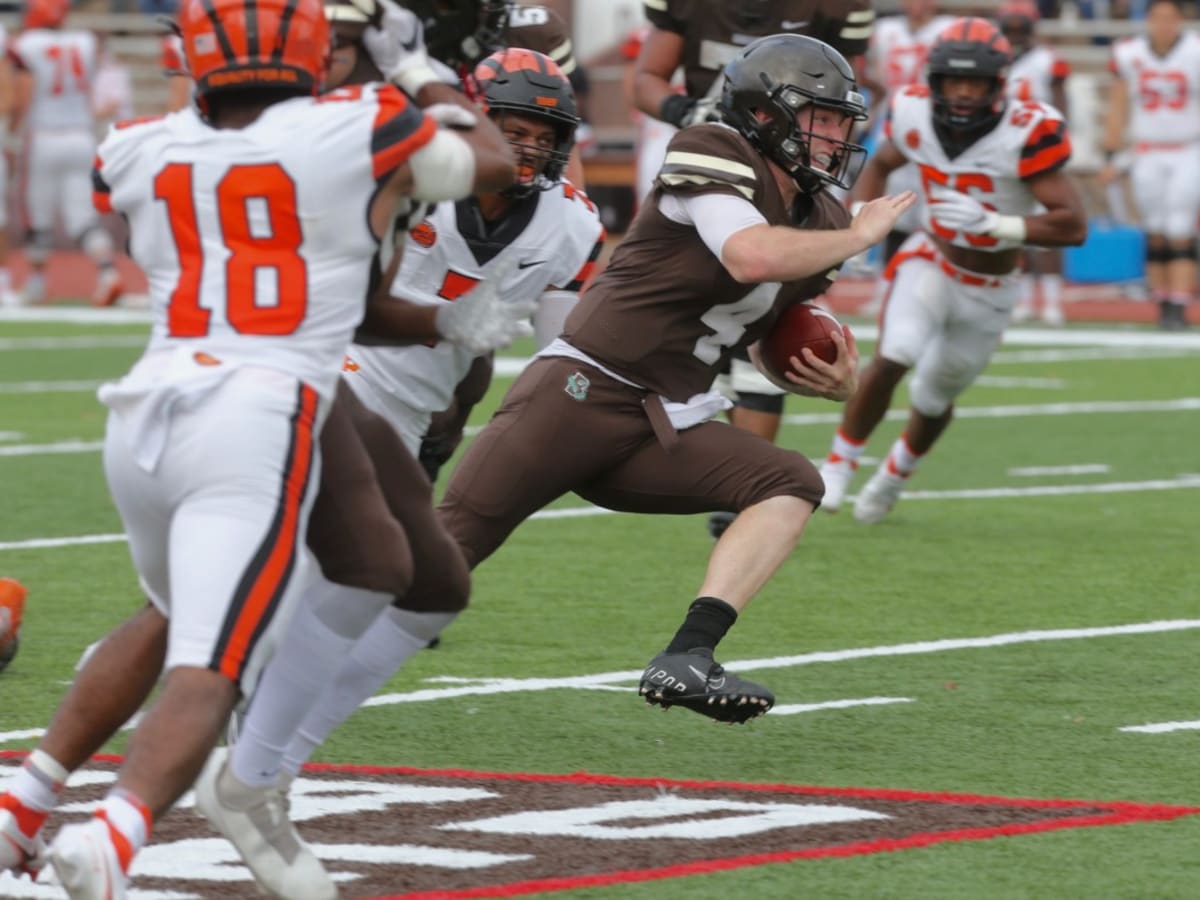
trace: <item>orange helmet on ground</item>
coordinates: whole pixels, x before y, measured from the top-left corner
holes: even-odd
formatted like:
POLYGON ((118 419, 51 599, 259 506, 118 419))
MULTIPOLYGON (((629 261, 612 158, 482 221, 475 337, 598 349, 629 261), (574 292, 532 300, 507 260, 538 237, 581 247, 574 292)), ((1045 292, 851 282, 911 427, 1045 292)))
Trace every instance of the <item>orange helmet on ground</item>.
POLYGON ((68 13, 70 4, 69 0, 27 0, 26 10, 22 22, 23 29, 56 28, 62 25, 68 13))
POLYGON ((327 69, 330 47, 329 28, 321 0, 183 0, 177 18, 188 68, 200 97, 217 91, 251 87, 272 87, 295 88, 298 93, 316 93, 327 69))

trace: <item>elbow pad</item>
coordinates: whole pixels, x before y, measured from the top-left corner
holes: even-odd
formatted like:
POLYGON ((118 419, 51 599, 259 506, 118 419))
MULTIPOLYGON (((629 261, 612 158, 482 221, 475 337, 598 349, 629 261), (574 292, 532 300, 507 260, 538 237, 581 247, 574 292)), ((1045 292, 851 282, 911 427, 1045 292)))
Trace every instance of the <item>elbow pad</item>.
POLYGON ((475 154, 471 146, 459 135, 448 129, 439 129, 434 138, 413 154, 408 161, 412 173, 414 185, 412 195, 415 199, 431 202, 460 199, 473 194, 476 170, 475 154))

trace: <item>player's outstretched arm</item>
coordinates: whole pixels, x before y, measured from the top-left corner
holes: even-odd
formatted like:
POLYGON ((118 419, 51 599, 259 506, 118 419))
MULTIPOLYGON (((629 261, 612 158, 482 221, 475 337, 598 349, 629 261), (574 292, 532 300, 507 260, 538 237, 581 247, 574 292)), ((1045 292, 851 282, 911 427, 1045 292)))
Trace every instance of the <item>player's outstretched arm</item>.
POLYGON ((805 230, 786 226, 754 225, 734 233, 723 244, 720 261, 733 277, 741 283, 786 282, 802 279, 828 270, 879 242, 892 230, 896 221, 916 200, 914 192, 907 191, 899 195, 881 197, 864 204, 847 229, 835 230, 805 230))
POLYGON ((673 75, 682 62, 684 54, 684 39, 682 35, 652 26, 646 37, 634 65, 632 89, 634 103, 643 113, 678 126, 687 116, 696 101, 676 92, 671 83, 673 75))

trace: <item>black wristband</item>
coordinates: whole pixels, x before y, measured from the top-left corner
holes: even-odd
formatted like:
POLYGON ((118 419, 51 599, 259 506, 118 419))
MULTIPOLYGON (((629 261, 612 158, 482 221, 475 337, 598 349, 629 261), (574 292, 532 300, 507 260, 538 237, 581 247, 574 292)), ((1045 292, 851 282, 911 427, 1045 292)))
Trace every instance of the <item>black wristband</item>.
POLYGON ((664 121, 677 127, 681 127, 681 125, 696 104, 696 100, 685 95, 679 94, 670 94, 663 101, 660 107, 659 118, 664 121))

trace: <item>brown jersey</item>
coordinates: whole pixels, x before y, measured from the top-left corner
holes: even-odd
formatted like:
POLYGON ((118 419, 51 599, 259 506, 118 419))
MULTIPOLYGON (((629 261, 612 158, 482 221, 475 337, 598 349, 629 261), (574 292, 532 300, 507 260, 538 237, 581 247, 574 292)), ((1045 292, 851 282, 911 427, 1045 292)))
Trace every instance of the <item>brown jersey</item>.
POLYGON ((548 56, 557 63, 565 75, 570 76, 577 66, 566 22, 555 11, 543 6, 523 6, 514 3, 509 5, 507 25, 505 31, 505 44, 509 47, 532 50, 548 56))
POLYGON ((688 96, 699 98, 721 88, 717 77, 725 65, 747 45, 759 37, 781 33, 806 35, 828 43, 848 58, 864 54, 873 27, 874 13, 869 0, 645 0, 644 9, 647 18, 655 27, 681 35, 685 42, 682 65, 685 73, 685 88, 688 96))
POLYGON ((768 162, 738 132, 718 123, 685 128, 672 139, 655 187, 606 269, 582 296, 566 323, 563 338, 617 374, 677 402, 707 390, 732 352, 759 340, 782 307, 823 294, 837 275, 837 269, 784 285, 738 283, 709 249, 693 226, 675 223, 658 211, 658 199, 665 193, 692 196, 712 193, 732 195, 750 200, 772 226, 789 225, 815 230, 847 228, 850 215, 838 201, 822 192, 805 204, 801 220, 787 207, 768 162))

